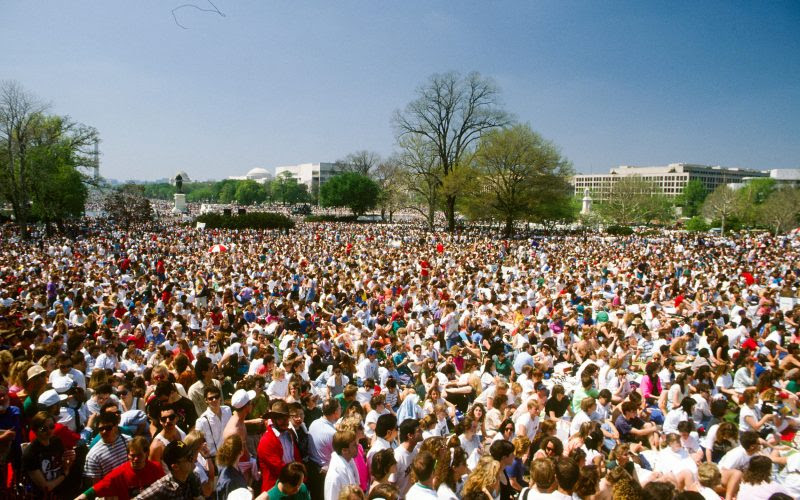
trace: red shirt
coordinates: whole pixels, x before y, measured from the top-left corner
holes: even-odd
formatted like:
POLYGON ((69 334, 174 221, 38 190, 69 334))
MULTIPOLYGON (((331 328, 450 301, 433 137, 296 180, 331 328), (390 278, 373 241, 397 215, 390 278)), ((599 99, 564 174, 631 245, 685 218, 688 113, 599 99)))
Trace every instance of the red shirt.
POLYGON ((112 470, 109 474, 93 485, 93 489, 97 497, 116 497, 120 500, 128 500, 137 495, 143 490, 165 475, 162 467, 158 462, 148 461, 142 470, 134 471, 131 466, 129 461, 126 462, 112 470))

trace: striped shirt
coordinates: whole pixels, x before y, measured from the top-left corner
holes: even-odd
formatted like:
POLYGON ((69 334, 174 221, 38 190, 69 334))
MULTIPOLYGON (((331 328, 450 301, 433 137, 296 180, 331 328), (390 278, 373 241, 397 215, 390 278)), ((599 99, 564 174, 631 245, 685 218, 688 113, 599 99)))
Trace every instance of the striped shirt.
POLYGON ((115 468, 127 461, 128 443, 132 438, 120 433, 112 444, 108 444, 102 440, 98 441, 90 450, 87 455, 84 470, 84 475, 90 478, 97 479, 104 477, 108 474, 115 468))

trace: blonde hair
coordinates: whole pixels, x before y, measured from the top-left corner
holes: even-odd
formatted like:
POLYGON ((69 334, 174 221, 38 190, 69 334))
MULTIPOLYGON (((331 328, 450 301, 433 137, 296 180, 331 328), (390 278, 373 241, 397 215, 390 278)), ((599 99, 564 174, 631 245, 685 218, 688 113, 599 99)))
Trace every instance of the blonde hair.
POLYGON ((350 431, 355 434, 358 430, 363 430, 363 423, 360 416, 351 414, 341 420, 339 424, 335 427, 339 431, 350 431))
POLYGON ((365 500, 365 495, 363 491, 359 485, 350 484, 346 486, 341 489, 337 500, 365 500))
POLYGON ((220 467, 227 466, 234 466, 243 452, 243 445, 241 437, 237 434, 232 434, 225 438, 217 450, 216 462, 220 467))
POLYGON ((192 454, 197 453, 206 441, 204 434, 200 431, 196 429, 192 429, 186 436, 183 441, 186 446, 190 448, 192 454))
POLYGON ((464 485, 462 493, 465 497, 468 493, 479 492, 485 489, 491 490, 497 481, 497 477, 500 469, 500 463, 490 456, 482 456, 475 469, 469 475, 464 485))

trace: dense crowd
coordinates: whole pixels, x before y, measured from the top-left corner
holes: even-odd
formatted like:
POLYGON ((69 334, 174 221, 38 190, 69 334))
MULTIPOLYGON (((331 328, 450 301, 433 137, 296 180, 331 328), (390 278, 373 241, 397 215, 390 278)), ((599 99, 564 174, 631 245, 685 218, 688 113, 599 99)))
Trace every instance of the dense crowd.
POLYGON ((506 240, 488 231, 433 233, 412 225, 303 224, 290 232, 204 231, 162 221, 163 226, 120 230, 101 220, 87 221, 75 237, 20 239, 11 225, 0 230, 0 491, 14 498, 91 498, 404 499, 780 499, 800 497, 797 394, 800 389, 800 305, 800 245, 792 239, 767 235, 695 236, 677 232, 616 238, 590 234, 506 240), (228 251, 209 252, 218 243, 228 251))

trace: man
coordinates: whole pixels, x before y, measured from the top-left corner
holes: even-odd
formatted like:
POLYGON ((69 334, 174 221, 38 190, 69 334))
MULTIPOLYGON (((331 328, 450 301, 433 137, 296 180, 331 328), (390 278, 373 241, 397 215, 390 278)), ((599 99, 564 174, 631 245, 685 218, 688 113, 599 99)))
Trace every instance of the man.
POLYGON ((394 454, 397 464, 397 470, 395 474, 395 481, 401 498, 403 498, 410 485, 408 479, 411 469, 411 465, 416 455, 416 446, 422 439, 421 431, 418 419, 406 419, 400 424, 399 431, 399 437, 401 444, 395 449, 394 454))
POLYGON ((359 475, 353 459, 358 453, 358 444, 355 433, 351 431, 336 431, 332 441, 332 452, 328 470, 324 482, 324 500, 338 500, 340 491, 348 485, 359 485, 359 475))
POLYGON ((534 396, 527 401, 527 412, 521 414, 515 421, 516 436, 524 436, 532 441, 536 435, 540 424, 539 417, 540 410, 538 398, 534 396))
POLYGON ((278 479, 274 487, 267 492, 267 500, 312 500, 304 481, 306 474, 306 468, 302 463, 294 462, 284 466, 279 474, 278 479))
POLYGON ((436 462, 436 460, 428 451, 424 451, 416 456, 412 464, 412 469, 418 481, 410 488, 405 496, 406 500, 436 500, 438 496, 433 484, 434 480, 433 474, 436 462))
POLYGON ((199 356, 195 363, 194 369, 197 381, 189 387, 187 395, 194 405, 196 413, 200 415, 206 411, 207 405, 205 397, 205 389, 213 385, 218 388, 221 388, 221 383, 214 377, 216 373, 216 366, 211 359, 205 356, 199 356))
POLYGON ((556 500, 572 500, 572 493, 578 480, 580 470, 578 464, 571 458, 561 456, 557 458, 555 466, 555 475, 558 487, 557 490, 550 494, 550 498, 556 500))
POLYGON ((176 411, 172 408, 165 408, 161 410, 160 421, 162 429, 154 438, 149 448, 149 460, 156 462, 160 461, 164 450, 169 443, 174 441, 183 440, 187 435, 176 426, 178 417, 176 411))
POLYGON ((165 449, 163 455, 163 462, 167 466, 169 473, 158 480, 139 494, 134 500, 157 500, 188 499, 199 500, 203 499, 199 480, 193 471, 194 467, 194 462, 191 456, 191 449, 181 441, 170 442, 165 449))
POLYGON ((67 353, 61 353, 56 358, 58 369, 51 372, 48 381, 54 388, 61 378, 69 377, 71 383, 73 381, 84 390, 86 389, 85 375, 74 367, 72 358, 67 353))
POLYGON ((128 500, 165 475, 161 463, 147 460, 148 450, 148 443, 146 438, 142 436, 137 436, 130 442, 128 450, 128 461, 113 470, 107 475, 79 496, 77 500, 92 500, 97 497, 115 497, 119 500, 128 500))
POLYGON ((521 352, 517 354, 514 360, 513 365, 514 372, 518 375, 520 375, 524 366, 529 366, 534 367, 534 362, 533 357, 531 353, 531 346, 529 343, 525 343, 522 347, 521 352))
MULTIPOLYGON (((253 400, 256 396, 256 392, 252 390, 247 391, 243 389, 239 389, 233 395, 231 399, 231 404, 233 408, 233 413, 226 425, 223 431, 223 442, 228 436, 238 434, 242 440, 243 444, 247 442, 247 424, 256 425, 263 425, 263 419, 254 419, 248 420, 247 417, 251 412, 253 404, 253 400)), ((245 446, 239 464, 239 469, 248 481, 254 474, 253 468, 255 464, 255 460, 251 460, 251 455, 245 446)))
POLYGON ((174 409, 178 416, 177 426, 185 432, 194 428, 198 417, 194 405, 191 400, 180 395, 174 384, 166 380, 161 380, 157 385, 155 390, 153 399, 146 408, 146 412, 151 421, 151 434, 156 434, 161 428, 160 420, 161 410, 168 407, 174 409))
POLYGON ((285 465, 302 460, 296 438, 289 425, 289 408, 286 402, 282 400, 277 400, 272 405, 272 409, 267 414, 268 421, 266 430, 262 436, 257 449, 258 461, 262 475, 262 493, 272 489, 285 465))
POLYGON ((44 368, 38 365, 33 365, 28 369, 26 374, 25 391, 28 395, 23 403, 23 413, 27 419, 31 419, 38 409, 37 404, 40 394, 46 390, 46 372, 44 368))
POLYGON ((211 458, 216 456, 218 447, 222 444, 222 435, 224 429, 233 414, 229 406, 222 405, 221 390, 217 387, 212 385, 205 387, 204 397, 207 407, 200 417, 196 420, 195 428, 204 434, 211 458))
POLYGON ((333 449, 333 438, 336 433, 335 424, 341 416, 341 407, 336 399, 329 399, 322 406, 323 416, 314 421, 309 428, 309 459, 308 463, 309 485, 311 496, 316 499, 322 496, 324 488, 324 478, 330 462, 333 449))
POLYGON ((761 447, 759 434, 754 431, 746 431, 741 433, 740 440, 740 446, 733 448, 725 454, 719 462, 722 484, 725 488, 726 494, 726 498, 733 498, 737 492, 744 472, 747 468, 752 457, 758 453, 761 447))
POLYGON ((357 366, 357 379, 360 383, 367 379, 377 380, 379 377, 379 364, 377 360, 377 351, 373 348, 369 348, 366 353, 366 358, 361 361, 357 366))
MULTIPOLYGON (((645 422, 637 415, 638 407, 637 403, 631 401, 627 401, 622 404, 621 413, 617 418, 614 425, 619 433, 619 438, 621 442, 644 442, 650 438, 659 428, 651 422, 645 422)), ((653 446, 656 450, 658 446, 653 446)))
POLYGON ((8 475, 9 469, 6 464, 12 464, 12 470, 19 471, 20 469, 22 434, 21 412, 19 408, 15 406, 10 406, 10 402, 8 394, 8 389, 4 386, 0 386, 0 491, 8 484, 8 475))
POLYGON ((89 478, 94 484, 107 475, 114 469, 127 461, 128 442, 130 438, 122 434, 118 427, 119 417, 116 413, 101 412, 97 418, 99 422, 97 428, 101 436, 100 440, 89 450, 84 467, 84 476, 89 478))
POLYGON ((345 413, 348 407, 356 401, 356 397, 358 389, 355 385, 349 384, 344 387, 344 388, 342 393, 336 395, 335 398, 339 403, 342 409, 342 412, 345 413))
POLYGON ((397 419, 395 415, 391 414, 385 414, 378 417, 375 427, 375 440, 368 452, 367 457, 367 463, 371 464, 373 456, 379 451, 386 449, 394 449, 393 442, 397 434, 397 419))

